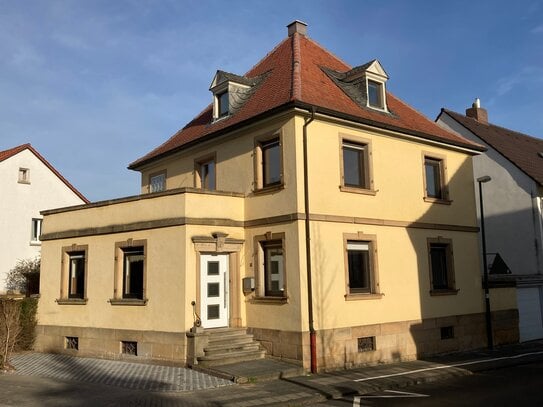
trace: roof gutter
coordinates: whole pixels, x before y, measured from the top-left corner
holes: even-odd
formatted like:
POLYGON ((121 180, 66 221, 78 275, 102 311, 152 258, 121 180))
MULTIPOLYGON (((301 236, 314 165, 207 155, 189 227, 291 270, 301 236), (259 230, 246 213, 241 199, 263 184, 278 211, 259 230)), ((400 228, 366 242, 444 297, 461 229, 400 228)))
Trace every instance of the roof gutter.
POLYGON ((312 284, 311 251, 310 222, 309 216, 310 212, 309 203, 308 163, 307 130, 307 128, 311 122, 315 119, 316 107, 312 105, 311 110, 311 116, 308 120, 306 117, 303 127, 303 157, 304 179, 304 201, 305 223, 305 235, 306 257, 307 283, 308 309, 310 340, 311 370, 312 373, 317 373, 317 366, 316 333, 314 327, 313 305, 312 284))
POLYGON ((204 136, 181 145, 170 150, 142 160, 137 160, 131 163, 127 168, 133 170, 137 170, 150 162, 166 157, 180 151, 191 147, 200 143, 240 129, 244 127, 275 115, 290 110, 288 109, 299 108, 310 111, 314 108, 319 110, 319 113, 345 120, 386 130, 405 134, 436 142, 442 143, 474 151, 486 151, 485 147, 475 145, 447 140, 425 133, 383 123, 347 114, 333 110, 324 108, 311 104, 295 100, 276 107, 253 117, 204 136))

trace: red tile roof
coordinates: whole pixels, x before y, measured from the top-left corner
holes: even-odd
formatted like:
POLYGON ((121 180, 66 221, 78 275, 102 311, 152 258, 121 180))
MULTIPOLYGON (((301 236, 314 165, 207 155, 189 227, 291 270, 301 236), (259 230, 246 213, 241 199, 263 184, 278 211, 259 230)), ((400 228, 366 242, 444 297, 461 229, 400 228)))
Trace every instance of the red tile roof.
POLYGON ((0 162, 4 161, 9 158, 27 149, 30 151, 46 166, 70 189, 81 199, 86 203, 90 203, 91 202, 70 183, 40 154, 30 145, 32 144, 27 143, 4 151, 0 151, 0 162))
POLYGON ((212 106, 210 105, 194 119, 164 143, 129 165, 129 169, 135 169, 155 159, 174 152, 198 140, 218 135, 242 125, 264 113, 277 109, 297 106, 307 108, 315 105, 317 111, 372 125, 378 127, 393 130, 476 150, 482 150, 480 146, 445 130, 391 94, 387 91, 387 102, 389 109, 393 114, 387 114, 360 106, 338 87, 321 68, 325 67, 337 71, 349 71, 351 67, 315 42, 303 35, 295 33, 283 41, 251 69, 245 76, 251 78, 267 74, 247 102, 234 114, 216 122, 212 122, 212 106))
POLYGON ((543 139, 536 138, 505 128, 490 124, 485 124, 480 122, 475 119, 446 109, 442 109, 441 114, 445 113, 502 155, 540 185, 543 186, 543 139))

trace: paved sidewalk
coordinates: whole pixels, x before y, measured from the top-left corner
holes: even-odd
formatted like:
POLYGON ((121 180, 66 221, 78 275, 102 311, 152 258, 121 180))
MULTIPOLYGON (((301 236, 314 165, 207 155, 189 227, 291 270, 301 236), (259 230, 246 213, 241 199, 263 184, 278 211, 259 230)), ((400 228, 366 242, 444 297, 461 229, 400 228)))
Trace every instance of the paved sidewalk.
POLYGON ((12 356, 11 362, 16 369, 15 374, 20 375, 32 375, 57 379, 100 384, 150 391, 167 391, 174 392, 200 390, 232 385, 231 381, 185 368, 98 359, 88 358, 80 358, 55 354, 27 353, 12 356))
POLYGON ((18 355, 12 360, 18 369, 16 374, 0 375, 0 405, 17 406, 90 406, 94 405, 164 407, 191 406, 286 406, 317 405, 329 399, 358 394, 365 394, 383 390, 396 389, 420 383, 427 383, 456 376, 469 375, 476 371, 487 370, 543 360, 543 340, 504 347, 491 351, 483 350, 466 353, 459 353, 422 360, 360 368, 350 370, 239 385, 186 369, 170 367, 93 359, 73 358, 65 356, 37 354, 18 355))

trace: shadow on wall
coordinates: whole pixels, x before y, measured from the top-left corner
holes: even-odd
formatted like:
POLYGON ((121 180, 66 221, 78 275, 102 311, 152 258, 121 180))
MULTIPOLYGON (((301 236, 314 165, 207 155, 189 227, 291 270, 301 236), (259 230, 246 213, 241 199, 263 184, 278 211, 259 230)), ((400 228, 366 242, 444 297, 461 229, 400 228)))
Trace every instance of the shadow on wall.
MULTIPOLYGON (((378 269, 382 298, 350 301, 346 308, 342 303, 345 292, 341 282, 345 281, 344 265, 325 256, 333 243, 317 223, 312 225, 313 253, 313 284, 316 300, 314 304, 315 325, 318 333, 317 355, 319 370, 347 368, 359 365, 408 360, 434 354, 486 347, 485 314, 480 252, 471 161, 467 158, 454 174, 448 175, 448 198, 453 202, 424 202, 428 209, 403 232, 401 227, 376 227, 360 225, 360 230, 376 230, 378 251, 378 269), (336 314, 340 309, 356 313, 348 316, 336 314), (340 327, 345 320, 353 321, 349 327, 340 327), (370 324, 368 314, 372 321, 384 321, 370 324), (376 318, 375 313, 384 313, 376 318), (398 244, 404 245, 399 251, 398 244), (399 241, 391 241, 395 236, 399 241), (389 240, 383 240, 386 234, 389 240)), ((514 288, 493 289, 492 295, 497 299, 493 312, 496 345, 518 341, 518 317, 514 288)), ((407 188, 413 183, 398 181, 398 189, 407 188)), ((353 216, 367 217, 363 209, 353 216)), ((413 196, 413 191, 405 191, 403 196, 413 196)), ((338 231, 345 227, 337 224, 338 231)), ((346 250, 337 246, 333 250, 346 250)))
MULTIPOLYGON (((417 357, 487 347, 487 342, 484 291, 482 276, 482 252, 478 232, 466 230, 443 229, 436 226, 435 230, 409 228, 408 233, 416 258, 418 272, 421 321, 410 325, 411 338, 415 346, 417 357)), ((462 226, 478 226, 475 210, 475 196, 470 196, 474 190, 471 164, 467 159, 458 170, 448 178, 448 198, 453 201, 450 205, 438 203, 429 204, 429 209, 417 221, 425 224, 444 223, 448 213, 455 213, 453 219, 457 219, 462 226)), ((491 289, 491 297, 495 300, 491 310, 495 345, 518 342, 518 315, 515 289, 510 287, 491 289)), ((506 219, 507 215, 500 219, 494 219, 494 222, 510 225, 510 219, 506 219)))

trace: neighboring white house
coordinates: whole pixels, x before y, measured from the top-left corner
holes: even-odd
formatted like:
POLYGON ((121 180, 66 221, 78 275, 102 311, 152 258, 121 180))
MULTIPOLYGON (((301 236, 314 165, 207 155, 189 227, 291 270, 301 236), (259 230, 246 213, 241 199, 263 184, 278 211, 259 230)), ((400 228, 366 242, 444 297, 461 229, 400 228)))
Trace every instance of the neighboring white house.
MULTIPOLYGON (((474 178, 489 175, 492 181, 483 184, 483 198, 487 248, 490 268, 497 252, 510 270, 512 274, 499 276, 491 275, 491 281, 509 281, 516 284, 519 315, 520 340, 525 341, 543 337, 543 235, 542 224, 543 170, 543 140, 488 123, 488 116, 486 110, 480 107, 480 103, 477 99, 472 107, 466 110, 466 116, 443 108, 436 120, 439 125, 455 132, 470 140, 485 145, 488 150, 483 154, 473 157, 474 178)), ((478 212, 480 215, 480 206, 478 201, 478 212)))
POLYGON ((18 260, 36 258, 40 253, 41 244, 39 240, 41 228, 41 218, 40 211, 55 208, 82 204, 90 202, 74 187, 46 160, 28 143, 14 148, 0 152, 0 280, 0 293, 6 290, 5 281, 6 275, 15 265, 18 260))

